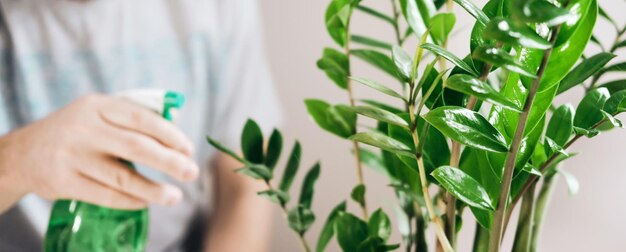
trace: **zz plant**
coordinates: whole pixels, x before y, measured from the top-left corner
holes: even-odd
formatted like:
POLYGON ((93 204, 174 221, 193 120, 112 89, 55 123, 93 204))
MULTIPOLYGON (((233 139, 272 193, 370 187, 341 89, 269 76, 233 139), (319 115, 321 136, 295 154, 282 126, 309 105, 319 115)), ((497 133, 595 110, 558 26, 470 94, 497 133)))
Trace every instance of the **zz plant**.
MULTIPOLYGON (((359 214, 349 213, 346 200, 337 205, 327 217, 315 249, 322 252, 334 237, 343 251, 389 251, 398 249, 400 244, 390 244, 391 220, 381 208, 369 214, 362 168, 367 165, 389 179, 399 203, 396 213, 403 246, 406 251, 428 251, 429 245, 439 251, 454 251, 458 233, 464 222, 461 214, 468 209, 474 215, 476 224, 473 251, 500 251, 502 239, 514 208, 521 205, 512 251, 536 251, 541 226, 556 175, 563 175, 572 193, 578 190, 576 179, 560 167, 561 163, 574 155, 567 148, 583 138, 593 138, 601 132, 624 126, 615 116, 626 111, 626 79, 601 83, 606 73, 624 71, 626 62, 609 64, 620 48, 626 47, 626 26, 620 26, 598 4, 597 0, 491 0, 481 9, 469 0, 391 0, 391 14, 368 7, 360 0, 331 0, 325 15, 327 31, 338 47, 325 49, 317 65, 347 97, 347 104, 332 104, 316 98, 304 101, 311 117, 323 129, 352 143, 356 166, 357 182, 350 196, 360 208, 359 214), (453 9, 457 4, 475 18, 469 42, 470 54, 458 56, 447 50, 448 39, 457 21, 453 9), (350 24, 355 11, 389 24, 395 35, 392 43, 352 33, 350 24), (385 84, 368 78, 353 75, 352 63, 354 59, 362 60, 389 75, 397 84, 385 84), (593 33, 597 18, 604 18, 616 28, 616 41, 607 49, 593 33), (358 83, 377 91, 387 100, 394 99, 396 104, 387 104, 375 99, 357 99, 352 86, 358 83), (585 94, 576 107, 569 104, 556 104, 554 98, 573 88, 584 88, 585 94), (428 244, 425 234, 430 227, 436 232, 436 243, 428 244), (374 118, 375 125, 356 124, 360 117, 374 118), (587 47, 597 47, 601 52, 591 56, 584 54, 587 47), (404 49, 412 38, 417 42, 410 55, 404 49)), ((209 143, 240 161, 245 167, 237 171, 265 182, 268 188, 259 194, 267 197, 281 207, 306 252, 311 250, 303 236, 316 218, 311 211, 313 186, 319 175, 320 167, 317 163, 306 175, 297 205, 288 210, 289 190, 298 169, 300 146, 297 142, 290 156, 278 188, 272 186, 273 173, 282 147, 282 135, 275 129, 264 152, 262 133, 254 121, 247 121, 242 136, 242 158, 210 138, 209 143)))

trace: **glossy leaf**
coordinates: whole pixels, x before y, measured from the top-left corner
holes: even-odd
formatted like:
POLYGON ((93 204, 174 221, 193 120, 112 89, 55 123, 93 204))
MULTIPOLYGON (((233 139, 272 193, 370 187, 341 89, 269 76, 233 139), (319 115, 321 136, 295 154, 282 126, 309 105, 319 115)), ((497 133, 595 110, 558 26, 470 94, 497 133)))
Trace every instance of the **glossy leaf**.
POLYGON ((431 111, 424 116, 424 119, 448 137, 465 145, 488 151, 499 152, 508 152, 508 146, 502 134, 495 128, 479 113, 460 107, 444 106, 431 111))
POLYGON ((502 17, 498 17, 491 20, 484 30, 484 38, 491 39, 506 43, 510 45, 518 45, 529 48, 542 49, 547 49, 551 47, 550 43, 539 35, 532 29, 524 25, 517 25, 502 17))
POLYGON ((328 32, 331 37, 339 46, 343 47, 346 42, 346 36, 347 30, 346 23, 351 11, 350 0, 332 0, 327 8, 325 15, 326 28, 328 32))
POLYGON ((614 64, 613 64, 601 70, 602 71, 598 74, 602 75, 606 73, 613 72, 626 72, 626 62, 622 62, 614 64))
POLYGON ((403 78, 406 81, 410 81, 412 77, 412 66, 413 62, 411 58, 401 47, 397 46, 393 46, 392 53, 392 58, 398 72, 403 78))
POLYGON ((206 138, 208 143, 221 152, 224 153, 233 158, 241 163, 247 163, 247 162, 233 151, 229 149, 219 142, 212 138, 208 136, 206 138))
POLYGON ((610 114, 614 114, 624 112, 626 112, 626 90, 623 90, 612 94, 605 104, 603 110, 610 114))
POLYGON ((311 210, 300 205, 289 211, 287 216, 289 225, 291 229, 300 234, 304 235, 315 221, 315 216, 311 210))
POLYGON ((431 174, 447 191, 466 204, 470 206, 485 210, 494 210, 494 205, 486 191, 480 184, 480 183, 473 178, 462 171, 460 169, 448 166, 443 166, 438 168, 431 174))
POLYGON ((391 234, 392 230, 390 219, 387 215, 383 210, 379 208, 371 215, 368 221, 368 228, 370 236, 379 237, 384 241, 388 240, 391 234))
POLYGON ((521 111, 521 107, 509 100, 509 98, 501 94, 496 90, 489 84, 478 79, 478 78, 468 75, 462 74, 458 74, 450 77, 446 80, 446 88, 458 91, 465 94, 477 97, 479 99, 487 101, 495 104, 501 106, 517 111, 521 111))
POLYGON ((574 109, 570 104, 566 104, 559 107, 554 111, 548 125, 546 132, 546 137, 553 139, 555 143, 560 146, 564 146, 569 139, 573 131, 573 127, 574 109))
POLYGON ((292 150, 285 169, 283 175, 279 184, 279 188, 281 191, 288 192, 290 188, 297 173, 300 163, 301 156, 301 152, 302 152, 300 143, 296 141, 296 142, 292 150))
POLYGON ((248 176, 252 178, 257 179, 268 181, 272 179, 273 175, 271 170, 265 166, 263 165, 253 164, 249 164, 244 167, 239 169, 236 169, 235 172, 248 176))
POLYGON ((377 132, 360 132, 350 137, 350 139, 359 142, 377 147, 381 149, 395 153, 401 155, 412 157, 414 154, 408 146, 399 141, 377 132))
POLYGON ((260 128, 256 122, 250 119, 246 123, 243 130, 241 138, 241 142, 242 152, 246 160, 252 163, 259 164, 264 162, 264 154, 263 150, 264 144, 264 140, 262 132, 260 128))
POLYGON ((265 165, 272 170, 273 170, 278 161, 279 160, 282 149, 283 139, 282 134, 277 130, 275 128, 270 136, 265 161, 265 165))
POLYGON ((525 66, 504 50, 495 47, 487 46, 480 46, 473 51, 472 57, 481 61, 495 65, 500 66, 512 72, 518 73, 527 77, 536 78, 536 75, 528 70, 525 66))
POLYGON ((321 128, 338 136, 344 138, 351 136, 356 129, 356 114, 346 106, 341 105, 331 106, 327 103, 321 100, 313 99, 307 99, 305 102, 308 112, 314 120, 321 128))
POLYGON ((434 40, 442 43, 448 39, 448 37, 454 26, 456 21, 456 17, 454 13, 447 12, 443 13, 440 13, 433 16, 430 20, 430 33, 433 39, 434 40))
POLYGON ((382 41, 368 37, 359 35, 351 35, 351 41, 360 44, 373 47, 384 49, 388 50, 392 48, 392 45, 387 42, 382 41))
POLYGON ((267 191, 262 191, 257 193, 258 195, 263 196, 267 198, 271 201, 277 204, 283 205, 290 201, 290 196, 288 193, 278 190, 265 190, 267 191))
POLYGON ((436 10, 432 2, 427 0, 399 0, 404 15, 408 24, 412 31, 416 34, 418 38, 423 36, 429 24, 430 17, 436 13, 436 10))
POLYGON ((575 134, 579 135, 583 135, 587 137, 588 138, 592 138, 596 136, 600 133, 600 131, 595 129, 586 129, 574 126, 574 130, 575 134))
POLYGON ((339 204, 330 212, 319 236, 316 247, 316 252, 323 252, 330 241, 334 235, 334 224, 336 219, 340 212, 346 212, 346 203, 347 202, 343 201, 339 204))
POLYGON ((383 239, 379 237, 371 236, 370 236, 357 247, 356 252, 380 252, 393 251, 399 248, 400 244, 387 245, 385 244, 383 239))
POLYGON ((365 205, 365 196, 366 188, 364 184, 359 184, 353 188, 351 192, 351 198, 360 205, 363 206, 365 205))
POLYGON ((586 59, 569 72, 563 79, 559 85, 559 88, 557 92, 559 94, 577 85, 582 83, 590 77, 600 72, 603 67, 612 59, 617 55, 610 53, 603 52, 586 59))
POLYGON ((394 97, 404 100, 406 99, 402 96, 402 95, 395 91, 390 88, 389 88, 382 84, 375 81, 363 78, 355 77, 351 77, 351 79, 357 82, 376 90, 380 92, 388 95, 394 97))
POLYGON ((366 166, 379 173, 385 176, 386 177, 390 176, 387 171, 382 157, 379 153, 375 153, 367 149, 361 148, 360 149, 360 155, 359 155, 362 163, 366 166))
POLYGON ((351 50, 351 54, 362 60, 379 69, 402 82, 404 80, 399 77, 393 60, 387 55, 377 51, 371 50, 361 49, 351 50))
POLYGON ((310 209, 312 203, 314 191, 314 187, 319 177, 320 173, 320 164, 316 163, 306 174, 302 185, 299 200, 299 205, 310 209))
POLYGON ((380 102, 375 100, 367 99, 361 99, 359 101, 365 104, 382 109, 390 112, 396 114, 402 113, 404 111, 403 110, 394 106, 380 102))
POLYGON ((354 112, 376 120, 408 128, 408 123, 402 118, 392 113, 385 110, 374 107, 363 106, 350 107, 354 112))
POLYGON ((489 21, 490 20, 488 16, 479 8, 470 1, 468 0, 453 0, 460 5, 471 15, 480 23, 485 26, 489 21))
POLYGON ((604 117, 601 112, 604 106, 605 102, 609 99, 610 95, 608 90, 604 88, 599 88, 591 91, 585 96, 578 106, 576 110, 576 114, 574 118, 574 126, 579 127, 585 129, 589 129, 601 121, 604 117))
POLYGON ((557 152, 566 157, 570 156, 568 155, 570 154, 566 153, 562 146, 556 143, 555 141, 548 137, 546 137, 544 143, 545 148, 546 146, 546 150, 548 150, 546 154, 551 155, 554 153, 558 153, 557 152))
POLYGON ((617 80, 606 83, 598 86, 600 88, 606 88, 611 94, 614 93, 624 90, 626 90, 626 79, 621 79, 623 80, 617 80))
POLYGON ((352 251, 356 248, 358 248, 360 244, 368 238, 368 227, 366 223, 357 217, 349 213, 345 212, 340 212, 336 218, 334 227, 337 239, 340 246, 343 251, 352 251))
POLYGON ((323 52, 322 58, 317 61, 317 67, 325 72, 328 77, 341 89, 347 89, 347 83, 349 63, 348 57, 343 53, 337 50, 330 48, 325 48, 323 52))
POLYGON ((511 17, 516 21, 522 23, 545 23, 549 26, 555 26, 562 23, 576 21, 577 16, 573 15, 566 9, 558 7, 548 1, 542 0, 512 0, 510 8, 511 12, 511 17))
POLYGON ((458 67, 471 74, 478 77, 478 73, 470 66, 462 60, 455 55, 443 48, 434 44, 426 43, 427 44, 422 44, 421 47, 432 52, 437 55, 442 57, 449 61, 458 67))
POLYGON ((608 122, 609 128, 615 127, 619 128, 623 128, 624 127, 623 123, 612 115, 602 110, 600 111, 603 116, 604 120, 605 120, 608 122))

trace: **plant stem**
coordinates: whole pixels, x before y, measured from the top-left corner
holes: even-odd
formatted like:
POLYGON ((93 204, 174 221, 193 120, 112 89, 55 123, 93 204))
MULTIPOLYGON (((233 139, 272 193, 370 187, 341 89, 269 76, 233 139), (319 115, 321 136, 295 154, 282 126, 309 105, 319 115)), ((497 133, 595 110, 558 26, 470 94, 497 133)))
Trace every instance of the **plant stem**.
MULTIPOLYGON (((351 63, 350 58, 351 54, 350 49, 350 23, 352 15, 352 10, 350 10, 346 25, 346 36, 344 48, 347 59, 347 76, 351 76, 351 63)), ((355 153, 358 184, 364 184, 363 168, 361 159, 359 143, 354 140, 352 142, 355 153)), ((355 102, 353 93, 352 82, 351 78, 347 78, 347 89, 349 101, 350 106, 355 107, 355 102)), ((361 208, 364 220, 368 221, 369 217, 367 206, 365 194, 363 198, 362 204, 359 204, 361 208)))
POLYGON ((523 200, 519 215, 518 224, 515 237, 512 251, 517 252, 530 252, 530 242, 533 236, 534 224, 535 216, 535 186, 533 185, 530 190, 525 193, 523 197, 523 200))
MULTIPOLYGON (((542 78, 547 66, 548 61, 552 52, 552 47, 545 50, 542 60, 537 73, 537 78, 533 80, 522 112, 520 115, 516 130, 508 153, 506 158, 500 191, 499 199, 497 203, 497 208, 494 217, 494 221, 490 237, 490 241, 489 252, 496 252, 500 251, 501 240, 503 235, 503 231, 504 223, 511 186, 512 179, 516 160, 524 134, 530 111, 538 90, 542 78)), ((560 24, 552 32, 549 44, 554 45, 560 30, 560 24)))
MULTIPOLYGON (((294 232, 296 235, 302 247, 303 251, 307 252, 311 252, 310 246, 304 237, 304 234, 296 232, 294 232)), ((284 203, 280 203, 279 205, 283 213, 284 218, 287 219, 288 217, 288 211, 284 203)), ((266 180, 265 182, 268 190, 274 190, 274 189, 270 182, 266 180)))
POLYGON ((539 193, 537 197, 535 208, 535 214, 533 224, 534 222, 529 252, 535 252, 537 247, 538 242, 539 234, 541 230, 543 219, 547 211, 547 207, 556 184, 556 176, 553 174, 545 177, 539 193))
POLYGON ((404 41, 401 36, 399 26, 399 19, 400 15, 398 6, 397 5, 396 0, 391 0, 393 15, 394 24, 393 26, 395 34, 397 44, 401 47, 404 41))
POLYGON ((422 211, 421 206, 420 208, 417 204, 415 209, 416 215, 415 225, 416 225, 415 231, 416 235, 415 244, 415 252, 428 252, 428 245, 426 241, 426 225, 422 211))
MULTIPOLYGON (((428 190, 428 183, 424 166, 423 157, 421 153, 416 152, 415 157, 417 159, 417 163, 420 177, 421 187, 423 194, 424 199, 428 212, 430 219, 435 223, 436 229, 436 233, 438 240, 446 252, 453 252, 452 247, 445 233, 442 221, 436 213, 432 201, 432 199, 428 190)), ((414 105, 412 100, 409 105, 409 113, 411 124, 411 132, 413 139, 414 144, 416 151, 419 147, 419 137, 416 130, 417 126, 416 117, 413 112, 414 110, 414 105)), ((411 85, 411 94, 413 90, 413 85, 411 85)))
POLYGON ((476 223, 476 229, 473 243, 473 247, 472 251, 475 252, 487 252, 488 248, 489 240, 489 231, 481 226, 479 223, 476 223))

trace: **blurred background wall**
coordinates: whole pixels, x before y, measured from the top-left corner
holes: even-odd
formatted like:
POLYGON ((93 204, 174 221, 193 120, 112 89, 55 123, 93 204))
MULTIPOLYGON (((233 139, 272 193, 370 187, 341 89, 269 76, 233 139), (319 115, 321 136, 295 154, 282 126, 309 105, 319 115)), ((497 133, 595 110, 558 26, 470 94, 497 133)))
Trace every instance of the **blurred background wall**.
MULTIPOLYGON (((350 144, 319 129, 309 117, 303 103, 304 98, 320 98, 333 103, 347 103, 346 94, 338 89, 315 65, 324 47, 336 45, 328 38, 323 19, 328 0, 264 0, 261 5, 264 18, 265 40, 271 66, 285 114, 285 134, 289 140, 300 139, 303 145, 304 154, 303 167, 311 166, 318 158, 322 163, 322 173, 318 183, 314 203, 314 209, 318 217, 314 226, 307 236, 309 241, 314 244, 328 212, 341 201, 348 198, 351 189, 356 183, 354 158, 350 153, 350 144)), ((576 143, 570 151, 583 153, 565 162, 564 168, 579 179, 581 189, 578 195, 570 197, 562 178, 554 193, 551 207, 547 215, 540 244, 540 251, 626 251, 625 232, 623 228, 626 224, 626 168, 626 130, 615 130, 592 139, 576 143)), ((397 203, 386 178, 366 168, 367 199, 370 211, 383 206, 394 220, 392 205, 397 203)), ((354 33, 366 35, 391 42, 393 37, 390 25, 357 12, 353 18, 354 33)), ((466 55, 469 51, 468 37, 474 20, 456 5, 457 22, 449 49, 459 55, 466 55)), ((299 251, 300 247, 279 211, 275 211, 272 251, 283 252, 299 251)), ((626 2, 617 0, 599 0, 600 4, 621 24, 626 23, 626 2)), ((354 75, 394 84, 386 75, 354 59, 354 75)), ((459 251, 470 251, 474 225, 473 215, 467 213, 464 219, 464 231, 460 234, 459 251)), ((613 27, 603 20, 595 33, 605 45, 610 45, 614 39, 613 27)), ((557 100, 558 104, 579 101, 583 92, 577 90, 569 92, 557 100)), ((363 3, 391 12, 390 0, 370 0, 363 3)), ((373 93, 357 84, 355 92, 357 97, 371 97, 373 93)), ((514 230, 510 229, 505 244, 508 249, 514 230)), ((621 51, 615 62, 625 60, 626 51, 621 51)), ((340 251, 334 240, 327 251, 340 251)), ((396 229, 391 242, 401 242, 396 229)), ((477 5, 481 6, 487 1, 473 0, 477 5)), ((350 204, 349 208, 358 214, 355 204, 350 204)), ((626 76, 609 76, 609 78, 622 78, 626 76)), ((408 43, 410 47, 414 46, 414 41, 408 43)), ((587 55, 594 53, 593 49, 587 55)))

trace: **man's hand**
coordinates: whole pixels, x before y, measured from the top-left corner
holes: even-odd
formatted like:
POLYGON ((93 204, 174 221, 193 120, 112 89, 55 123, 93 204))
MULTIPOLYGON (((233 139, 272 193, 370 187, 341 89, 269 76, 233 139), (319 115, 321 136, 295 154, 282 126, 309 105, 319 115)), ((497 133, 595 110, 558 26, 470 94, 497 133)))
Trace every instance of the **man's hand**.
POLYGON ((170 205, 177 203, 182 199, 181 189, 168 184, 159 184, 144 178, 119 160, 122 159, 157 169, 180 181, 189 181, 195 179, 199 172, 197 165, 191 160, 193 145, 173 124, 163 119, 158 114, 120 98, 98 95, 89 95, 81 98, 46 118, 14 131, 0 138, 0 212, 4 211, 27 193, 32 192, 46 199, 74 199, 119 209, 140 209, 152 203, 170 205))

